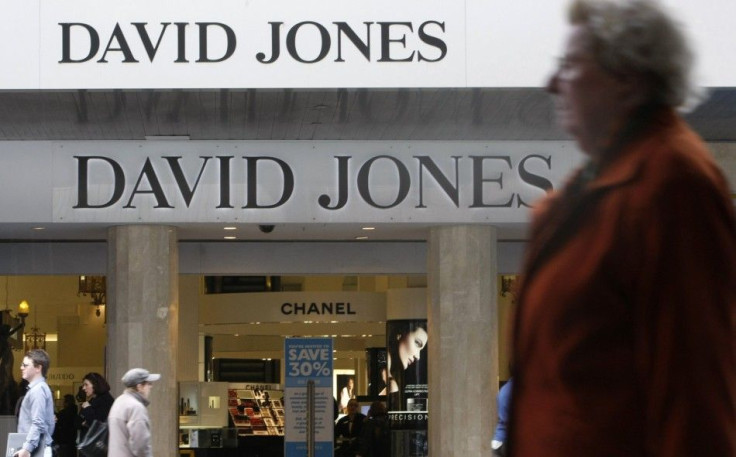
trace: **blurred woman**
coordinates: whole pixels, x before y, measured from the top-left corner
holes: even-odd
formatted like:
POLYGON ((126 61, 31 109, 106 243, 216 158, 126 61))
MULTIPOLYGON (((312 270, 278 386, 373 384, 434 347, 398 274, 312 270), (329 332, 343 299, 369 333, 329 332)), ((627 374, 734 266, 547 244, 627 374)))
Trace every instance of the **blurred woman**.
POLYGON ((84 376, 82 387, 86 396, 86 401, 82 403, 81 410, 79 414, 82 420, 80 438, 84 436, 94 421, 107 422, 107 418, 114 399, 110 393, 110 386, 103 376, 99 373, 91 372, 84 376))

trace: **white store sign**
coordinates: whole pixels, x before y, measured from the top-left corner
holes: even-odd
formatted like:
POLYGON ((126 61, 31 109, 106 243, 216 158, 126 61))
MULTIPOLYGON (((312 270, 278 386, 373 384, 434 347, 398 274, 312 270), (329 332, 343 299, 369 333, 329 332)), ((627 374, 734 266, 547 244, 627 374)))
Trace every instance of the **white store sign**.
MULTIPOLYGON (((204 2, 199 0, 102 2, 95 0, 73 0, 62 2, 31 0, 8 0, 3 3, 3 26, 0 30, 0 58, 8 71, 0 72, 0 89, 314 88, 385 87, 539 87, 542 83, 560 49, 564 34, 564 11, 567 1, 412 0, 392 1, 215 0, 204 2)), ((735 86, 736 80, 736 40, 732 39, 730 19, 736 15, 736 2, 724 0, 666 0, 678 16, 686 19, 703 63, 702 84, 709 86, 735 86)))

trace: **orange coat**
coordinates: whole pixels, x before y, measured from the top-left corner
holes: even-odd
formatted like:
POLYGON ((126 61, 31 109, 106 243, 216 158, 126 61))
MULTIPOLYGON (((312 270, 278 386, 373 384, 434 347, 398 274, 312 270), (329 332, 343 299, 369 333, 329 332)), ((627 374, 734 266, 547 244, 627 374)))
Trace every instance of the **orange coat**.
POLYGON ((576 192, 571 189, 573 179, 562 192, 551 194, 535 207, 530 244, 519 295, 514 332, 514 385, 509 444, 512 457, 699 456, 716 457, 736 455, 736 353, 735 349, 736 285, 736 218, 726 182, 702 142, 673 111, 659 112, 651 126, 618 152, 615 160, 576 192))

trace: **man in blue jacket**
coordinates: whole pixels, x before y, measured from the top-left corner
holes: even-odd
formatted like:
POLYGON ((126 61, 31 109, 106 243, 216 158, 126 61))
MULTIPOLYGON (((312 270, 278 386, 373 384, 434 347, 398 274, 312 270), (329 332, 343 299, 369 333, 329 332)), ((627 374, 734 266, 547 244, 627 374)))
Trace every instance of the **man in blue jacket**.
POLYGON ((499 457, 506 457, 506 451, 504 445, 507 433, 507 423, 509 415, 512 390, 512 379, 510 379, 500 388, 497 398, 498 422, 494 434, 492 442, 493 455, 499 457))

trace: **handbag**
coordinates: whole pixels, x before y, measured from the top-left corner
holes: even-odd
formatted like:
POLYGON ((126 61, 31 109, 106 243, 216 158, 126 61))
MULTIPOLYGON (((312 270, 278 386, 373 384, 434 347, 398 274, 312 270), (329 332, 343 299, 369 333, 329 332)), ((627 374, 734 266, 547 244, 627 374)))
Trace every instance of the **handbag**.
POLYGON ((108 450, 108 428, 107 423, 96 420, 94 420, 86 434, 77 447, 80 454, 86 457, 106 457, 108 450))

